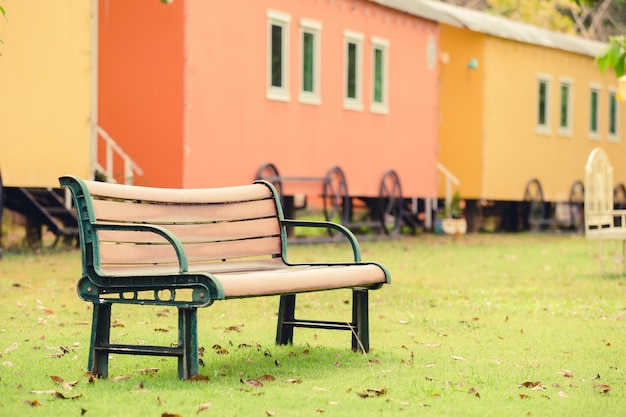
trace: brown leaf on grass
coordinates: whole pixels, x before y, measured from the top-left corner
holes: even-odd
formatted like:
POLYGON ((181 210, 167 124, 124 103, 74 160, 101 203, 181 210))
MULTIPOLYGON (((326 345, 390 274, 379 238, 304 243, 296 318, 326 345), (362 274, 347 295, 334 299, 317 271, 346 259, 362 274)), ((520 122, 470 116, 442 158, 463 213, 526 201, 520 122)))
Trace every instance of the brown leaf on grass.
POLYGON ((210 380, 211 379, 207 376, 199 374, 197 374, 186 379, 186 381, 193 382, 206 382, 210 380))
POLYGON ((519 398, 523 400, 528 399, 532 398, 528 395, 524 394, 519 394, 519 398))
POLYGON ((215 350, 215 353, 219 355, 228 355, 229 353, 229 351, 225 349, 221 348, 223 349, 219 349, 215 350))
POLYGON ((570 378, 574 378, 574 377, 571 371, 567 370, 564 370, 557 372, 565 377, 570 378))
POLYGON ((211 402, 207 402, 207 403, 200 404, 197 409, 196 414, 198 414, 202 411, 209 409, 209 408, 212 404, 211 402))
POLYGON ((524 387, 533 389, 537 389, 537 387, 541 387, 538 389, 545 389, 541 383, 540 381, 526 381, 519 385, 518 388, 524 387))
POLYGON ((241 327, 237 326, 230 326, 224 329, 227 331, 230 331, 241 332, 241 327))
POLYGON ((300 379, 286 379, 288 380, 283 381, 287 383, 300 384, 302 383, 302 380, 300 379))
POLYGON ((153 367, 152 368, 148 368, 137 370, 132 371, 136 373, 147 374, 154 374, 158 372, 159 370, 159 368, 153 367))
POLYGON ((315 412, 320 413, 324 413, 325 411, 325 410, 321 408, 317 408, 315 411, 315 412))
POLYGON ((267 410, 265 411, 266 415, 270 417, 275 416, 275 412, 267 410))
POLYGON ((126 327, 122 323, 116 320, 111 324, 112 329, 113 328, 122 327, 126 327))
POLYGON ((165 333, 169 333, 169 329, 163 328, 155 328, 154 331, 157 332, 165 333))
POLYGON ((50 376, 53 381, 57 384, 62 386, 63 389, 67 391, 71 391, 73 388, 78 382, 78 381, 67 382, 62 378, 58 376, 50 376))
POLYGON ((265 374, 257 378, 258 381, 275 381, 275 377, 269 374, 265 374))
POLYGON ((473 395, 479 398, 480 398, 480 394, 479 393, 475 387, 473 387, 469 389, 468 394, 473 395))
POLYGON ((387 390, 384 388, 380 389, 367 389, 366 391, 357 393, 358 396, 362 398, 378 397, 386 394, 387 390))
POLYGON ((111 378, 111 381, 114 382, 125 381, 131 378, 128 376, 119 376, 117 377, 111 378))
POLYGON ((161 417, 182 417, 182 415, 173 413, 163 412, 165 413, 162 413, 161 417))
POLYGON ((560 391, 559 390, 558 395, 563 398, 568 398, 568 395, 562 391, 560 391))
POLYGON ((379 364, 380 362, 380 360, 374 359, 369 359, 368 362, 370 363, 379 364))
POLYGON ((87 383, 89 384, 93 384, 98 378, 97 376, 90 372, 86 372, 85 374, 85 378, 86 376, 88 380, 87 383))
POLYGON ((466 359, 460 356, 456 356, 455 355, 451 356, 452 358, 452 359, 460 361, 466 361, 466 359))
POLYGON ((46 405, 42 403, 37 400, 32 400, 34 401, 25 401, 24 403, 27 405, 33 407, 44 406, 46 405))
POLYGON ((82 397, 82 394, 76 394, 72 396, 68 397, 67 397, 62 393, 58 391, 56 391, 54 395, 55 395, 56 398, 63 399, 68 399, 72 400, 77 399, 82 397))
POLYGON ((243 384, 249 385, 255 387, 259 387, 257 388, 263 387, 263 385, 260 381, 253 379, 246 380, 240 379, 240 382, 245 383, 243 384))
POLYGON ((611 389, 610 385, 606 384, 599 384, 594 386, 594 388, 598 390, 602 393, 605 394, 611 391, 611 389))
POLYGON ((4 350, 4 352, 5 354, 10 352, 18 348, 18 343, 16 342, 14 342, 4 350))

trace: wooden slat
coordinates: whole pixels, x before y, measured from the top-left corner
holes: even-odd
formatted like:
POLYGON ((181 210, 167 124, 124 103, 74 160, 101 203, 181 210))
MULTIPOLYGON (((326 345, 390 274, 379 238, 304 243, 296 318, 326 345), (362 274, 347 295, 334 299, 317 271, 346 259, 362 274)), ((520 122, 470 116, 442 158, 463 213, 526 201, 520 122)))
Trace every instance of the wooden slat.
MULTIPOLYGON (((281 252, 281 242, 279 237, 271 237, 267 238, 253 239, 185 245, 185 251, 189 262, 195 262, 225 259, 249 257, 277 254, 281 252)), ((155 264, 176 262, 177 259, 172 246, 167 245, 100 244, 100 259, 102 264, 155 264)))
POLYGON ((142 204, 129 202, 106 200, 94 200, 93 204, 96 217, 98 221, 128 222, 160 224, 183 223, 199 223, 219 221, 226 221, 277 216, 276 205, 272 199, 250 201, 236 203, 197 205, 175 204, 142 204))
MULTIPOLYGON (((276 217, 271 218, 259 219, 242 221, 201 224, 168 225, 164 227, 178 237, 181 242, 186 243, 194 243, 253 238, 271 235, 278 235, 280 232, 280 226, 276 217)), ((98 235, 101 242, 153 243, 165 243, 165 239, 154 233, 126 231, 117 231, 101 230, 98 235)))
POLYGON ((191 189, 176 189, 134 186, 91 181, 84 180, 92 197, 100 196, 109 198, 129 200, 139 200, 168 203, 216 203, 228 201, 233 202, 240 201, 256 200, 273 197, 270 188, 263 184, 255 184, 223 188, 191 189))

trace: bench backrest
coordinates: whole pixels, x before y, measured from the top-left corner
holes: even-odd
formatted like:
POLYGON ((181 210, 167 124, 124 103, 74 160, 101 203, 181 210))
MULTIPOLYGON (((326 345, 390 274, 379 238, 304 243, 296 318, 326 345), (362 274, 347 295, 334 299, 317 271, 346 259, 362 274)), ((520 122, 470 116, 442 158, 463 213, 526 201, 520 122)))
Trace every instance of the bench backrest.
POLYGON ((614 207, 613 194, 613 169, 606 153, 602 148, 594 148, 589 156, 585 168, 585 181, 584 194, 585 202, 584 206, 585 212, 585 225, 586 231, 600 229, 604 227, 611 227, 613 223, 613 211, 614 207))
POLYGON ((83 180, 70 176, 60 178, 61 184, 72 191, 78 216, 83 254, 83 267, 91 267, 86 262, 100 269, 121 270, 161 266, 171 269, 179 265, 176 253, 163 237, 154 233, 123 230, 95 230, 94 223, 104 224, 117 223, 129 225, 154 224, 169 230, 182 242, 191 270, 196 263, 213 263, 224 268, 226 263, 242 265, 252 261, 257 265, 264 262, 273 263, 279 260, 282 249, 281 227, 282 209, 272 186, 264 181, 244 186, 207 189, 172 189, 131 186, 83 180))

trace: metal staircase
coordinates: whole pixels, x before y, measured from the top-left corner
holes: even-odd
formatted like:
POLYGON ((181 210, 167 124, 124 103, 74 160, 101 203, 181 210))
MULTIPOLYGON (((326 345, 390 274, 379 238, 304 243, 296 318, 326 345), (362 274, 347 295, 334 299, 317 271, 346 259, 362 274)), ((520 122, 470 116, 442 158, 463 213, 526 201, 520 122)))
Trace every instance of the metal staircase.
POLYGON ((56 237, 55 244, 61 241, 70 242, 78 237, 77 219, 72 207, 66 207, 63 191, 58 189, 44 188, 6 187, 4 190, 4 203, 6 208, 22 214, 28 219, 30 229, 40 236, 29 237, 33 240, 41 239, 41 227, 46 226, 56 237))

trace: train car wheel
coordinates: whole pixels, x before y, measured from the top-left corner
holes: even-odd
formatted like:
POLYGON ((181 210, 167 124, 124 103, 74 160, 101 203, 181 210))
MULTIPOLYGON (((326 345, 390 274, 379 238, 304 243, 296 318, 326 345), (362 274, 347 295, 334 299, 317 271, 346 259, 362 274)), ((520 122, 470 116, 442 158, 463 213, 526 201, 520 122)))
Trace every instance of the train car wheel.
POLYGON ((3 189, 2 176, 0 172, 0 258, 2 258, 2 250, 3 252, 2 243, 2 221, 4 204, 3 197, 3 189))
MULTIPOLYGON (((325 177, 323 189, 323 204, 325 220, 347 225, 350 208, 350 200, 348 194, 348 189, 346 179, 344 174, 340 167, 336 166, 330 169, 325 177)), ((329 234, 333 235, 332 229, 329 229, 329 234)))
POLYGON ((273 185, 282 201, 283 196, 282 189, 282 181, 278 171, 275 165, 271 163, 266 163, 259 168, 256 173, 255 180, 265 180, 269 182, 273 185))
POLYGON ((614 208, 617 209, 626 209, 626 188, 623 183, 618 183, 614 188, 614 208))
POLYGON ((545 206, 542 188, 540 182, 536 179, 531 179, 528 183, 525 190, 524 199, 527 223, 527 228, 534 231, 539 230, 542 226, 545 219, 545 206))
POLYGON ((570 213, 570 225, 573 230, 581 231, 583 227, 584 223, 584 184, 580 181, 576 181, 572 186, 570 193, 569 201, 570 213))
POLYGON ((403 213, 403 198, 401 186, 399 178, 395 171, 390 170, 385 172, 382 178, 379 195, 380 213, 380 219, 383 229, 386 234, 394 234, 400 231, 403 213))

